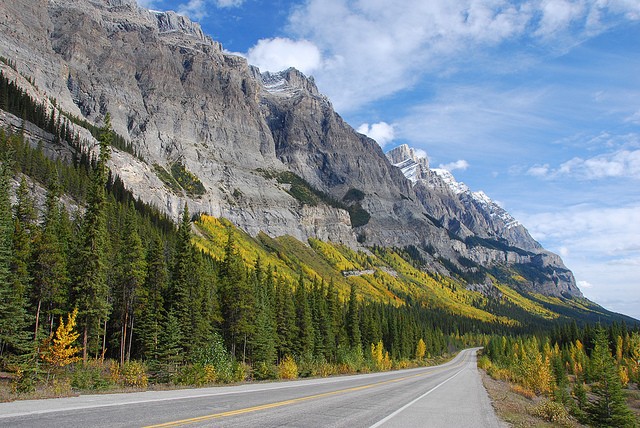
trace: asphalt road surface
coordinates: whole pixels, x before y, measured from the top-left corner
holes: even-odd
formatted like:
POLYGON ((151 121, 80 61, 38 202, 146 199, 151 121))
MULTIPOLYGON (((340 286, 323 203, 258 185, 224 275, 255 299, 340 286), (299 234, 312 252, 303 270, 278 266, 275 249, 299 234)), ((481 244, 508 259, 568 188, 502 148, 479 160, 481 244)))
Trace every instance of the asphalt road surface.
POLYGON ((173 427, 178 426, 201 427, 363 427, 505 427, 496 416, 476 368, 476 349, 463 350, 454 360, 440 366, 381 373, 284 382, 261 383, 197 389, 102 395, 88 395, 59 399, 20 401, 0 404, 0 427, 173 427))

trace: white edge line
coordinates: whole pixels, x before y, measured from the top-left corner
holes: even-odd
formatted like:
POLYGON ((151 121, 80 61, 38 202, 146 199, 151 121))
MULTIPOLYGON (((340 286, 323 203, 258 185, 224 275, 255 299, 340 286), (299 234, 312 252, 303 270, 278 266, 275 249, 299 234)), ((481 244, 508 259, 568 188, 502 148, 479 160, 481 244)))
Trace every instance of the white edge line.
POLYGON ((377 428, 379 427, 403 411, 409 407, 425 397, 438 388, 454 378, 462 372, 466 367, 463 368, 450 377, 445 380, 431 389, 395 411, 376 423, 370 426, 370 428, 377 428))

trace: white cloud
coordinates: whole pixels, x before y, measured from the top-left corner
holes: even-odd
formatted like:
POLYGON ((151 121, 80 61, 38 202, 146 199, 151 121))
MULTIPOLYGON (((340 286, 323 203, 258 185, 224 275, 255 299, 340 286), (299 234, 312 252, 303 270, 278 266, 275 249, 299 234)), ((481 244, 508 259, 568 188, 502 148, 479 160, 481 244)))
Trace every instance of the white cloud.
POLYGON ((516 215, 527 228, 535 239, 539 240, 545 247, 562 255, 567 267, 573 271, 585 296, 610 309, 640 318, 640 306, 635 306, 629 304, 633 299, 640 300, 640 288, 637 281, 637 274, 640 261, 640 224, 637 220, 640 212, 640 205, 637 203, 615 208, 608 208, 595 205, 578 205, 553 212, 547 212, 531 215, 520 213, 516 215))
POLYGON ((577 284, 580 289, 586 289, 594 287, 592 286, 594 285, 588 282, 589 281, 579 280, 581 281, 577 281, 577 284))
POLYGON ((457 160, 457 161, 445 164, 441 164, 440 163, 439 168, 447 170, 451 172, 455 170, 465 170, 469 167, 469 163, 465 160, 457 160))
POLYGON ((564 177, 571 177, 582 180, 593 180, 611 178, 626 178, 640 180, 640 150, 620 150, 615 152, 602 154, 589 158, 585 159, 578 157, 573 158, 561 164, 556 169, 552 169, 548 164, 542 165, 537 165, 528 169, 527 174, 535 177, 552 179, 564 177))
POLYGON ((216 3, 218 7, 224 8, 237 7, 241 6, 244 2, 244 0, 217 0, 216 3))
POLYGON ((543 164, 545 165, 536 165, 532 167, 531 167, 527 170, 527 174, 535 177, 546 178, 550 172, 550 168, 548 164, 543 164))
MULTIPOLYGON (((412 87, 427 73, 447 74, 488 52, 484 47, 499 47, 505 42, 514 42, 541 47, 551 51, 565 51, 587 38, 606 30, 614 17, 624 16, 631 20, 640 13, 636 0, 530 0, 519 2, 512 0, 408 0, 393 2, 378 0, 362 1, 340 0, 308 0, 290 16, 289 31, 298 38, 312 41, 325 53, 326 61, 316 75, 321 89, 329 95, 338 110, 353 110, 369 102, 412 87)), ((509 67, 500 52, 500 57, 484 59, 488 67, 509 67)))
POLYGON ((204 17, 208 16, 207 6, 208 4, 206 0, 190 0, 186 3, 179 4, 176 11, 180 15, 188 16, 190 19, 198 21, 202 20, 204 17))
POLYGON ((293 67, 308 75, 315 71, 322 64, 322 57, 320 51, 316 45, 306 40, 293 40, 285 38, 273 38, 271 39, 261 39, 254 47, 250 48, 246 55, 249 63, 257 66, 263 71, 268 71, 277 72, 288 68, 293 67))
POLYGON ((423 158, 428 159, 428 155, 426 151, 422 149, 414 149, 414 155, 418 158, 423 158))
MULTIPOLYGON (((380 122, 370 125, 367 123, 362 124, 357 128, 357 132, 364 134, 373 139, 382 147, 384 147, 389 143, 395 138, 395 133, 393 125, 391 125, 385 122, 380 122)), ((425 156, 426 158, 426 152, 423 151, 425 156)))

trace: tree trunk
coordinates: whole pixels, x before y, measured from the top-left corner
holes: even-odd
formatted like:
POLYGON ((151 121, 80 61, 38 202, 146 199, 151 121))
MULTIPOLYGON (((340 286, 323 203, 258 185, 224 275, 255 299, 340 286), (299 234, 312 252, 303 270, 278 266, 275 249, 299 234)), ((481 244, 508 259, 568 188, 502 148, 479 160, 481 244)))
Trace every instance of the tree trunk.
POLYGON ((35 322, 34 339, 35 344, 37 345, 38 336, 39 320, 41 308, 41 299, 38 299, 35 322))

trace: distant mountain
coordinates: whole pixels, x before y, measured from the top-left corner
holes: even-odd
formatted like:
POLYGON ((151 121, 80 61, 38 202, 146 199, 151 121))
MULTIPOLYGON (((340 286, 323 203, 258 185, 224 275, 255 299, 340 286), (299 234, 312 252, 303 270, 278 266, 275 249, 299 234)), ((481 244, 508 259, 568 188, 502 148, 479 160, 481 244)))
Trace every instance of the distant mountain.
MULTIPOLYGON (((129 152, 115 149, 109 167, 138 198, 157 206, 177 220, 185 201, 192 211, 226 218, 254 237, 262 232, 272 237, 290 235, 305 242, 311 237, 340 243, 352 248, 379 247, 411 248, 426 270, 465 281, 471 288, 488 287, 497 279, 520 290, 571 299, 582 297, 573 277, 558 256, 543 249, 518 222, 481 192, 472 192, 445 171, 428 168, 428 162, 403 145, 385 156, 376 142, 352 129, 334 110, 329 100, 319 92, 313 80, 293 68, 277 73, 263 73, 248 64, 245 59, 225 52, 219 44, 203 33, 199 25, 172 12, 155 12, 138 7, 134 0, 63 0, 47 1, 17 0, 0 3, 0 55, 16 64, 16 70, 2 63, 2 71, 50 109, 58 109, 97 125, 110 113, 114 128, 133 149, 129 152)), ((88 147, 96 142, 80 125, 70 125, 88 147)), ((52 156, 64 156, 61 150, 47 143, 52 156)))

